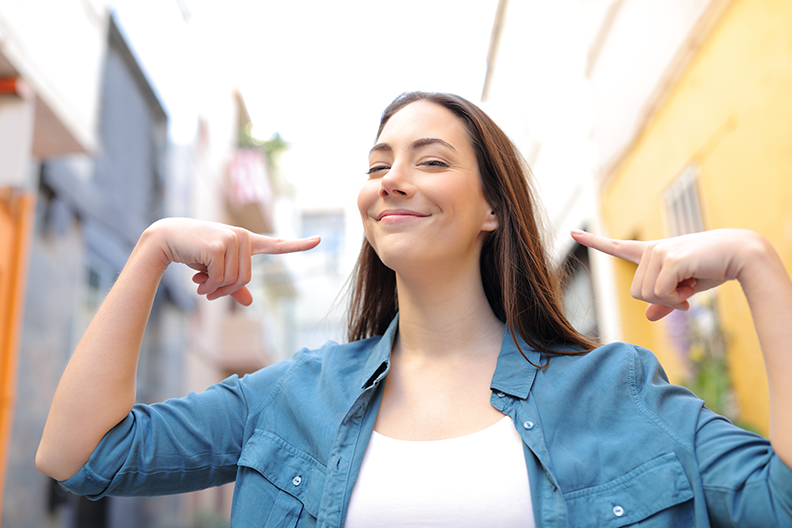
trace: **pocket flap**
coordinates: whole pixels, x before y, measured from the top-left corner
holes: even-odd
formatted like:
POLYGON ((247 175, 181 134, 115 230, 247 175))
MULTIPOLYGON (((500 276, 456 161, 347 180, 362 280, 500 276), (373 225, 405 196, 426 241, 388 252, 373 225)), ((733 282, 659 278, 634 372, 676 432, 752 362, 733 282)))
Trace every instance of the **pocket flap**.
POLYGON ((250 468, 258 472, 271 483, 283 491, 297 498, 311 515, 318 517, 318 510, 325 479, 325 466, 310 455, 294 447, 278 436, 265 431, 256 430, 243 447, 238 465, 250 468))
POLYGON ((564 495, 568 505, 571 525, 587 527, 620 527, 639 522, 657 513, 687 501, 693 498, 693 492, 688 479, 676 454, 668 453, 645 463, 618 478, 601 485, 572 492, 564 495))

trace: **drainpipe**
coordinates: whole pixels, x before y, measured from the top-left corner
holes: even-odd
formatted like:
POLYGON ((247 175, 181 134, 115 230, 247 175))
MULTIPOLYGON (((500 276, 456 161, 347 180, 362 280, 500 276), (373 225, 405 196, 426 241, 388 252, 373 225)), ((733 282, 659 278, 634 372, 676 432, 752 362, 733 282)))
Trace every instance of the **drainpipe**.
MULTIPOLYGON (((27 264, 34 217, 36 191, 30 187, 28 174, 33 134, 34 97, 31 91, 19 77, 9 78, 0 78, 0 499, 3 495, 16 392, 17 364, 26 280, 27 264)), ((2 515, 2 500, 0 500, 0 519, 2 515)))

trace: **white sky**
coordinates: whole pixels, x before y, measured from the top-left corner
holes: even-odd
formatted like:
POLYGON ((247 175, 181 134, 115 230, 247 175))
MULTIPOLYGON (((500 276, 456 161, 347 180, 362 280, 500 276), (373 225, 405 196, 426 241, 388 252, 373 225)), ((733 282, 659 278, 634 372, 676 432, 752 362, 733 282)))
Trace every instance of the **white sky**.
POLYGON ((359 186, 381 112, 397 94, 409 90, 449 91, 479 102, 486 69, 486 57, 497 0, 348 0, 332 2, 317 0, 293 1, 213 0, 112 0, 122 25, 163 99, 171 119, 171 136, 178 142, 188 142, 194 133, 200 94, 213 83, 240 87, 258 135, 267 139, 277 129, 290 144, 290 179, 330 191, 334 184, 355 180, 359 186))

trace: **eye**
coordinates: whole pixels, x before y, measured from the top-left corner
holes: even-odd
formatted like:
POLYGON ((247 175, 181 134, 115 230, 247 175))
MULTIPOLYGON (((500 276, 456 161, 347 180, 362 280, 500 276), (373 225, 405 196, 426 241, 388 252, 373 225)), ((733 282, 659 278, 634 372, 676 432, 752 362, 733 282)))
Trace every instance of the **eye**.
POLYGON ((450 165, 440 160, 432 159, 421 163, 420 165, 431 167, 446 168, 450 167, 448 166, 450 165))
POLYGON ((371 175, 379 171, 388 170, 389 168, 388 166, 384 165, 374 165, 376 166, 370 168, 366 173, 366 174, 371 175))

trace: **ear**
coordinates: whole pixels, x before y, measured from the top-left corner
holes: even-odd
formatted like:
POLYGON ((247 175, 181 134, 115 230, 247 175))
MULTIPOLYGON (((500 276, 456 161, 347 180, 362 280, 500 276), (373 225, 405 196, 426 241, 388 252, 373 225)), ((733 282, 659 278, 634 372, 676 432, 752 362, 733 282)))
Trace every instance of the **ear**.
POLYGON ((483 231, 493 231, 497 229, 499 224, 497 216, 494 210, 490 209, 486 214, 482 228, 483 231))

